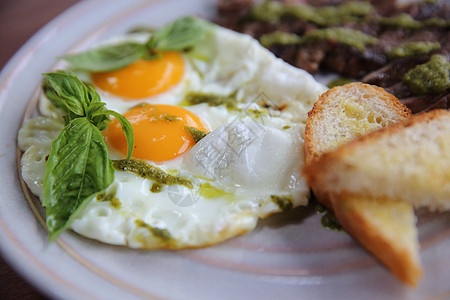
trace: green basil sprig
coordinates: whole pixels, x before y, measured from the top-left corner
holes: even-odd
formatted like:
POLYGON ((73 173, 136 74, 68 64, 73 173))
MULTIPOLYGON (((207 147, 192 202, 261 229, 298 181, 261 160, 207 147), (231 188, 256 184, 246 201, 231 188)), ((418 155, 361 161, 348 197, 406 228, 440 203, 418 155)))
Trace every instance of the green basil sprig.
POLYGON ((204 38, 210 26, 208 22, 192 16, 188 16, 176 20, 155 31, 148 41, 142 44, 134 42, 128 42, 107 46, 99 47, 82 53, 63 56, 62 58, 69 62, 75 68, 91 72, 111 71, 122 68, 141 58, 146 59, 154 59, 159 57, 161 51, 182 51, 187 50, 195 46, 197 42, 204 38))
POLYGON ((49 240, 54 240, 60 233, 66 229, 79 214, 93 195, 105 189, 114 181, 114 169, 108 155, 108 151, 101 130, 105 129, 109 120, 109 115, 113 115, 121 124, 127 140, 128 146, 127 160, 130 159, 134 143, 133 129, 128 120, 118 113, 107 109, 97 93, 93 88, 82 83, 73 73, 61 71, 59 72, 45 74, 44 91, 49 98, 65 115, 65 126, 52 144, 50 154, 47 161, 44 183, 43 205, 46 209, 46 221, 49 232, 49 240))
POLYGON ((125 43, 102 47, 77 54, 63 56, 62 58, 69 62, 73 66, 78 69, 93 72, 109 71, 119 69, 124 67, 143 57, 145 50, 145 45, 133 42, 127 42, 125 43))

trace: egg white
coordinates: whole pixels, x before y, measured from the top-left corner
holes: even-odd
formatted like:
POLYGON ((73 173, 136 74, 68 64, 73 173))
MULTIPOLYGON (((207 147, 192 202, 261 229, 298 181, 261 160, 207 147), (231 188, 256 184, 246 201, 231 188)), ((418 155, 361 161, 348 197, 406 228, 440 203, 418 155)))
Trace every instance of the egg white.
MULTIPOLYGON (((182 82, 165 93, 139 101, 155 104, 161 103, 175 105, 180 104, 187 93, 195 92, 219 95, 235 94, 238 101, 237 109, 228 109, 223 106, 210 106, 205 103, 184 107, 200 117, 211 132, 191 149, 179 157, 161 164, 149 163, 169 173, 191 180, 195 188, 190 188, 180 185, 164 185, 159 193, 151 192, 153 181, 128 172, 115 171, 115 180, 105 192, 113 195, 114 201, 100 201, 94 196, 71 226, 72 230, 84 236, 111 244, 128 246, 134 248, 167 248, 174 249, 205 246, 214 244, 251 230, 255 227, 258 219, 282 210, 282 206, 274 199, 278 197, 289 200, 292 206, 306 205, 309 192, 300 173, 303 162, 303 134, 307 113, 319 95, 326 89, 304 71, 290 66, 274 56, 250 37, 212 25, 211 36, 185 56, 186 71, 182 82)), ((26 121, 19 133, 19 146, 24 152, 22 159, 22 176, 33 193, 42 198, 42 184, 45 171, 45 157, 50 153, 50 144, 62 128, 62 121, 57 111, 45 97, 41 97, 39 109, 42 116, 26 121)), ((138 103, 124 101, 118 97, 99 91, 102 100, 108 108, 123 113, 138 103)), ((122 155, 108 145, 111 159, 123 159, 122 155)), ((131 37, 124 37, 113 40, 117 42, 131 37)))

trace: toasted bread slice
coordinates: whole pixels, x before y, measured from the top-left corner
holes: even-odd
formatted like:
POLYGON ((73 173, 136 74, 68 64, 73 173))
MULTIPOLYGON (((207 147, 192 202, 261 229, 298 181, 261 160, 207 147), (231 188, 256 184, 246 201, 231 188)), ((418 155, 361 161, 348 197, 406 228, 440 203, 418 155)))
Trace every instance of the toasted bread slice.
POLYGON ((434 110, 429 112, 414 116, 402 122, 374 132, 356 139, 334 151, 323 154, 310 165, 307 171, 308 182, 314 186, 319 186, 327 192, 339 193, 344 192, 396 199, 409 202, 416 207, 426 207, 432 210, 450 210, 450 111, 444 110, 434 110))
POLYGON ((354 238, 390 270, 401 281, 411 286, 415 287, 422 276, 423 272, 420 260, 419 249, 419 244, 417 238, 416 218, 411 204, 403 201, 396 201, 384 198, 373 198, 353 194, 341 193, 331 193, 334 213, 341 224, 354 238))
POLYGON ((333 88, 321 96, 314 106, 313 110, 309 113, 305 133, 305 162, 304 173, 319 202, 333 210, 338 220, 346 230, 350 234, 371 253, 384 264, 402 281, 414 287, 422 274, 417 237, 416 220, 412 206, 405 202, 382 198, 376 198, 342 192, 336 192, 332 189, 324 188, 321 184, 310 179, 314 174, 315 162, 320 159, 323 154, 336 149, 357 137, 406 119, 411 116, 411 112, 392 95, 377 87, 360 83, 355 83, 333 88))
POLYGON ((329 90, 321 95, 308 115, 305 134, 305 155, 306 163, 316 158, 325 152, 329 152, 360 135, 364 135, 371 131, 396 123, 401 120, 408 119, 411 115, 410 110, 405 106, 393 95, 388 93, 383 89, 375 86, 361 83, 352 83, 343 86, 339 86, 329 90))
MULTIPOLYGON (((308 115, 305 132, 305 169, 308 170, 308 164, 318 158, 317 157, 326 152, 332 151, 347 142, 357 137, 407 118, 412 115, 410 110, 399 102, 397 98, 378 87, 366 84, 358 83, 352 83, 344 86, 336 87, 321 95, 308 115)), ((329 198, 322 189, 313 187, 316 198, 324 205, 331 209, 329 198)))

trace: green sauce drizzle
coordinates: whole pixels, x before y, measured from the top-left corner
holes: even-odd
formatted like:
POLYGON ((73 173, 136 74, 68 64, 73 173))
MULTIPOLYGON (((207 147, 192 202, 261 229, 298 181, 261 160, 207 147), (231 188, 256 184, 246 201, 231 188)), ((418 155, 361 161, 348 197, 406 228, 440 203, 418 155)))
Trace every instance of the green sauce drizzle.
POLYGON ((188 126, 184 126, 184 128, 191 136, 196 143, 198 142, 206 136, 207 134, 206 132, 199 130, 193 127, 188 126))
POLYGON ((168 241, 172 240, 172 237, 170 233, 167 229, 162 229, 155 227, 151 226, 143 221, 141 220, 136 220, 135 222, 137 226, 148 229, 152 235, 164 241, 168 241))
MULTIPOLYGON (((164 118, 164 120, 171 122, 173 122, 171 121, 181 120, 181 118, 176 116, 169 115, 166 115, 162 118, 164 118)), ((155 121, 157 121, 156 119, 155 121)))
POLYGON ((189 180, 179 177, 173 176, 161 170, 161 169, 151 165, 143 161, 137 160, 131 160, 128 162, 125 160, 112 160, 113 167, 117 170, 131 172, 143 178, 147 179, 151 179, 160 184, 173 185, 183 185, 189 188, 193 188, 193 184, 189 180))
POLYGON ((322 216, 321 221, 322 226, 323 226, 332 230, 340 231, 343 229, 341 225, 336 218, 333 212, 332 211, 328 211, 325 213, 326 214, 322 216))
POLYGON ((432 18, 421 20, 417 20, 413 19, 410 15, 403 13, 393 17, 381 18, 378 20, 380 25, 387 27, 402 28, 406 29, 417 30, 422 29, 428 27, 449 27, 450 21, 442 19, 436 18, 432 18))
POLYGON ((334 41, 354 47, 360 50, 364 50, 367 45, 372 45, 377 43, 378 39, 359 31, 347 28, 327 28, 325 29, 319 29, 311 31, 302 36, 295 35, 295 34, 277 31, 261 36, 260 42, 264 47, 268 47, 274 44, 289 45, 301 45, 323 41, 334 41))
POLYGON ((354 80, 348 78, 344 78, 340 77, 330 81, 327 85, 327 87, 330 89, 337 86, 340 86, 354 82, 354 80))
POLYGON ((105 191, 104 191, 97 194, 96 199, 97 201, 102 202, 110 202, 110 205, 115 208, 118 209, 120 208, 122 204, 118 198, 116 196, 117 186, 113 186, 107 194, 105 191))
POLYGON ((210 106, 221 106, 223 105, 230 109, 236 107, 237 103, 237 99, 233 95, 227 96, 215 95, 211 94, 195 93, 188 93, 185 97, 185 98, 182 104, 187 105, 195 105, 203 103, 207 103, 210 106))
POLYGON ((425 54, 432 52, 441 48, 440 42, 409 42, 401 45, 392 49, 392 50, 388 52, 388 57, 391 59, 404 57, 408 57, 425 54))
POLYGON ((293 207, 292 199, 288 197, 285 196, 271 195, 271 201, 272 201, 283 211, 288 211, 292 209, 293 207))
POLYGON ((256 20, 261 21, 265 21, 274 22, 279 21, 279 20, 283 14, 285 9, 282 3, 273 1, 266 1, 258 5, 254 5, 252 8, 251 12, 251 16, 256 20))
POLYGON ((262 45, 267 48, 275 44, 280 45, 299 45, 304 44, 304 40, 299 36, 295 34, 279 31, 275 31, 270 33, 262 35, 259 40, 261 44, 262 45))
POLYGON ((419 65, 408 71, 403 78, 403 82, 408 85, 413 93, 417 95, 424 94, 437 94, 445 91, 450 88, 450 64, 446 57, 442 55, 433 55, 427 63, 419 65))
POLYGON ((276 22, 284 18, 294 18, 304 20, 320 26, 328 26, 353 22, 360 22, 373 11, 373 7, 368 2, 352 2, 346 3, 336 6, 315 7, 307 4, 284 4, 274 1, 267 1, 252 8, 251 15, 252 19, 272 22, 276 22))
POLYGON ((321 218, 321 225, 326 228, 337 231, 342 231, 343 229, 342 227, 336 218, 333 212, 327 209, 327 208, 317 201, 317 200, 312 193, 308 205, 309 207, 313 209, 316 213, 324 214, 321 218))
POLYGON ((153 183, 150 189, 150 191, 154 193, 158 193, 161 192, 161 191, 163 187, 161 184, 157 183, 153 183))

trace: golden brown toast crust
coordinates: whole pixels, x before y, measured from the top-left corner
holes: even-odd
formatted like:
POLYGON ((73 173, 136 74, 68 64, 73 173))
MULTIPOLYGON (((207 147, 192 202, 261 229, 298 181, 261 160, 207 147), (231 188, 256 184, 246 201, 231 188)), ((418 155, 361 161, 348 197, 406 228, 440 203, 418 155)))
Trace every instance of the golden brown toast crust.
POLYGON ((412 126, 421 123, 426 123, 432 120, 441 119, 450 119, 450 111, 443 109, 439 109, 437 110, 433 110, 425 113, 417 114, 405 120, 400 122, 359 137, 347 143, 334 151, 328 152, 321 155, 304 167, 303 172, 309 186, 315 186, 321 183, 320 182, 321 174, 327 171, 327 166, 340 157, 352 152, 352 149, 359 147, 362 144, 370 143, 384 136, 394 134, 400 132, 403 128, 412 126))
POLYGON ((305 164, 307 164, 315 159, 322 154, 315 144, 314 140, 315 136, 314 128, 317 123, 326 121, 323 113, 328 107, 330 102, 332 102, 334 97, 338 94, 344 91, 350 91, 354 90, 360 92, 364 92, 372 97, 376 97, 378 101, 382 101, 394 112, 401 118, 407 118, 411 115, 411 111, 399 101, 396 97, 379 87, 367 84, 356 82, 358 83, 352 83, 342 86, 335 87, 322 94, 314 105, 311 111, 308 112, 308 117, 306 125, 304 138, 305 142, 305 164))
MULTIPOLYGON (((413 253, 382 234, 376 224, 366 217, 359 204, 362 198, 345 192, 340 194, 330 194, 332 206, 336 217, 347 232, 371 253, 382 263, 401 281, 413 287, 415 287, 423 274, 422 268, 418 260, 418 253, 413 253)), ((392 209, 399 205, 403 205, 394 200, 384 199, 369 199, 365 198, 362 201, 375 201, 392 209)))
MULTIPOLYGON (((303 171, 308 184, 313 190, 318 201, 335 212, 337 218, 347 232, 352 236, 381 262, 388 267, 399 280, 411 286, 416 286, 422 274, 422 270, 417 252, 401 245, 397 245, 395 240, 385 234, 386 228, 381 229, 376 226, 374 220, 367 218, 363 206, 357 201, 375 201, 389 209, 396 210, 404 206, 410 209, 406 212, 409 217, 415 218, 411 205, 387 199, 372 199, 350 194, 337 194, 321 188, 314 179, 320 166, 316 161, 321 161, 323 156, 328 156, 327 149, 319 149, 318 144, 319 135, 314 129, 322 122, 326 122, 329 117, 327 110, 340 93, 355 91, 361 92, 364 98, 362 102, 374 98, 379 101, 400 119, 408 119, 411 115, 410 110, 400 103, 398 99, 381 88, 361 83, 355 83, 334 88, 321 95, 308 115, 305 132, 305 163, 303 171)), ((407 224, 413 232, 416 232, 415 224, 407 224)), ((417 245, 417 238, 411 241, 417 245)))

